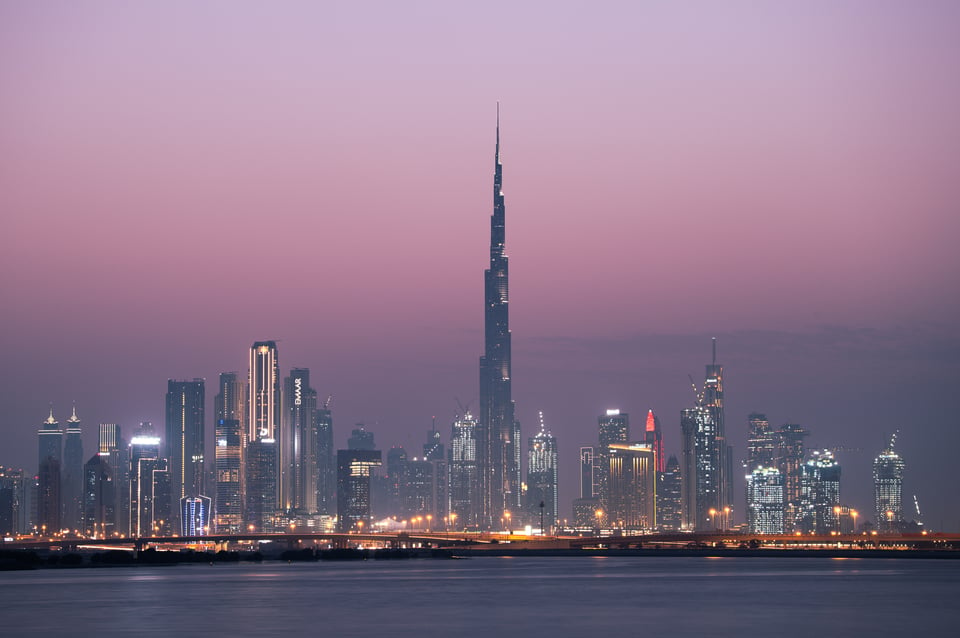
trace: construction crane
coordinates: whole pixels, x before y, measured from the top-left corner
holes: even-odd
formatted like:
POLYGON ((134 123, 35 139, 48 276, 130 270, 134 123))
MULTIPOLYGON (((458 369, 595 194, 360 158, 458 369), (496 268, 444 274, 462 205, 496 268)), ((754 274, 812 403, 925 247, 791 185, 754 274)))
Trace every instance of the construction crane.
POLYGON ((470 401, 465 406, 459 398, 455 396, 454 398, 460 410, 460 415, 465 417, 469 411, 470 401))
POLYGON ((696 402, 695 404, 698 408, 703 404, 703 391, 699 390, 691 374, 688 374, 689 381, 694 392, 696 402))
POLYGON ((333 395, 332 394, 327 396, 322 405, 322 409, 326 410, 330 408, 329 407, 332 401, 333 397, 333 395))

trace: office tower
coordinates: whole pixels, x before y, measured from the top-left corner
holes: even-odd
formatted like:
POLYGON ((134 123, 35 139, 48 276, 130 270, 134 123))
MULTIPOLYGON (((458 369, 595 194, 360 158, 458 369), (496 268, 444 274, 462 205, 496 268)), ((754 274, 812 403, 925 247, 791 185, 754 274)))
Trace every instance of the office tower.
POLYGON ((82 433, 75 406, 71 416, 67 421, 64 440, 62 485, 61 490, 63 506, 63 516, 62 527, 71 530, 80 530, 83 523, 83 454, 82 433))
MULTIPOLYGON (((238 420, 243 427, 247 416, 246 403, 247 385, 241 380, 238 372, 224 372, 219 374, 218 392, 215 398, 214 412, 215 422, 222 420, 238 420)), ((244 427, 243 432, 247 432, 248 428, 244 427)))
POLYGON ((183 526, 179 523, 180 501, 186 497, 196 497, 204 494, 204 432, 205 410, 205 383, 203 379, 197 378, 191 380, 169 380, 165 400, 165 446, 169 472, 171 496, 170 510, 176 517, 170 528, 175 529, 183 526))
POLYGON ((129 483, 130 465, 130 449, 122 435, 122 427, 116 424, 99 424, 99 455, 108 461, 113 479, 113 489, 115 502, 114 509, 114 533, 120 535, 128 535, 130 528, 130 487, 129 483))
POLYGON ((6 468, 0 465, 0 536, 13 536, 27 532, 27 518, 25 510, 25 496, 24 492, 26 485, 24 478, 24 473, 22 469, 6 468))
POLYGON ((216 531, 223 533, 239 533, 243 526, 242 480, 243 476, 242 456, 244 431, 240 422, 237 418, 225 419, 220 418, 215 429, 216 445, 215 452, 216 480, 214 518, 216 531))
POLYGON ((157 489, 164 486, 164 482, 169 483, 166 461, 160 455, 161 441, 159 437, 140 434, 131 438, 129 456, 130 460, 129 481, 130 522, 129 537, 144 537, 157 535, 162 527, 166 527, 170 517, 163 518, 163 512, 169 512, 169 489, 157 489), (167 479, 161 479, 154 474, 162 472, 167 475, 167 479), (164 508, 163 500, 168 502, 164 508), (163 498, 165 491, 167 498, 163 498))
POLYGON ((840 507, 840 486, 841 468, 830 450, 813 451, 809 460, 803 465, 801 483, 801 531, 829 534, 839 530, 839 517, 837 511, 840 507))
POLYGON ((281 407, 280 383, 277 346, 275 341, 254 342, 250 350, 248 385, 248 442, 264 439, 276 441, 280 424, 281 407))
POLYGON ((283 412, 281 432, 282 457, 285 461, 282 469, 281 506, 286 512, 313 513, 317 511, 318 451, 318 416, 317 393, 310 385, 310 369, 294 367, 284 381, 283 412))
POLYGON ((542 412, 539 413, 540 427, 539 433, 528 439, 528 450, 526 508, 531 522, 544 533, 556 526, 559 508, 558 495, 558 456, 556 438, 546 430, 542 412))
POLYGON ((363 423, 358 423, 355 428, 351 431, 351 435, 348 439, 348 449, 355 450, 366 450, 371 451, 376 449, 373 433, 366 431, 363 423))
POLYGON ((108 454, 98 453, 94 455, 84 464, 83 473, 83 530, 86 535, 98 538, 112 537, 117 530, 116 526, 117 522, 116 516, 117 504, 116 483, 114 479, 114 469, 108 454))
POLYGON ((698 401, 698 406, 681 410, 682 452, 681 460, 682 490, 682 525, 685 530, 694 531, 707 531, 717 528, 710 511, 720 511, 717 485, 719 470, 718 448, 715 444, 714 426, 710 412, 698 401))
POLYGON ((580 498, 593 498, 595 487, 595 469, 594 448, 590 446, 580 448, 580 498))
POLYGON ((666 459, 664 455, 662 436, 662 432, 659 419, 651 408, 648 412, 645 425, 645 436, 644 441, 652 446, 656 457, 656 464, 657 472, 663 473, 665 470, 666 459))
POLYGON ((810 433, 798 424, 783 424, 774 434, 777 456, 775 465, 780 471, 784 481, 784 495, 785 509, 784 528, 786 533, 791 533, 800 529, 800 519, 802 515, 802 480, 805 457, 804 438, 810 433))
POLYGON ((656 477, 655 452, 651 445, 646 443, 615 443, 607 446, 609 467, 608 474, 608 487, 609 493, 606 514, 608 525, 619 529, 650 530, 656 528, 656 477))
POLYGON ((751 413, 748 417, 748 446, 746 464, 746 469, 750 472, 758 467, 774 467, 779 456, 778 435, 772 429, 766 415, 758 413, 751 413))
MULTIPOLYGON (((715 501, 717 510, 730 511, 733 500, 732 477, 733 479, 732 448, 728 445, 725 435, 723 378, 723 368, 716 360, 716 338, 712 338, 712 363, 707 365, 703 395, 703 406, 709 415, 712 427, 703 433, 702 443, 710 448, 704 451, 711 457, 711 463, 715 465, 715 474, 712 485, 705 487, 710 490, 715 490, 715 494, 706 498, 711 502, 715 501)), ((725 524, 729 526, 729 521, 725 520, 725 524)))
POLYGON ((372 496, 372 510, 374 515, 380 518, 395 516, 403 518, 404 516, 401 505, 401 487, 404 469, 408 461, 408 457, 405 448, 398 446, 393 446, 387 451, 385 466, 373 477, 372 496))
POLYGON ((904 462, 894 449, 897 436, 896 432, 891 438, 889 446, 876 457, 873 464, 873 474, 875 498, 875 509, 877 528, 880 532, 890 533, 899 531, 904 521, 904 514, 902 501, 904 462))
POLYGON ((186 497, 181 499, 179 505, 181 526, 180 535, 188 537, 203 536, 212 532, 211 525, 211 498, 204 496, 186 497))
POLYGON ((337 498, 338 514, 337 527, 339 532, 358 531, 369 530, 371 507, 371 469, 381 465, 381 452, 376 450, 337 450, 337 498))
POLYGON ((434 499, 435 490, 434 485, 434 465, 429 461, 415 457, 411 459, 404 458, 397 469, 397 493, 398 503, 397 514, 400 518, 413 521, 418 518, 416 528, 427 529, 427 516, 434 519, 436 509, 434 499))
POLYGON ((676 456, 671 455, 667 461, 663 472, 658 474, 657 505, 657 517, 659 529, 663 531, 680 531, 682 523, 682 478, 680 464, 676 456))
POLYGON ((281 418, 281 398, 277 348, 275 341, 262 341, 252 344, 249 361, 247 420, 248 430, 244 457, 245 523, 248 527, 252 524, 257 531, 265 531, 273 528, 279 503, 280 468, 283 462, 277 441, 281 418))
POLYGON ((50 414, 38 431, 39 454, 38 471, 37 515, 36 522, 38 529, 46 535, 61 531, 62 498, 61 493, 62 465, 62 444, 63 434, 55 418, 51 407, 50 414))
POLYGON ((746 476, 747 487, 746 494, 747 520, 750 534, 784 534, 784 477, 777 468, 758 466, 750 471, 746 476))
POLYGON ((478 458, 477 422, 471 413, 467 412, 453 422, 450 442, 448 467, 449 475, 449 515, 450 529, 474 527, 479 524, 482 501, 482 487, 479 475, 478 458))
POLYGON ((498 106, 493 190, 494 202, 491 220, 490 265, 484 272, 484 352, 479 364, 480 392, 480 410, 476 433, 478 448, 477 454, 478 472, 481 482, 481 500, 478 510, 481 526, 487 528, 505 511, 518 508, 520 495, 518 446, 520 445, 511 385, 511 333, 509 327, 509 311, 508 258, 505 252, 505 212, 500 151, 499 104, 498 106))
POLYGON ((319 514, 332 516, 336 514, 336 465, 332 413, 329 406, 332 397, 328 397, 317 411, 317 482, 316 486, 317 510, 319 514))
POLYGON ((597 486, 597 490, 595 494, 600 500, 600 509, 605 511, 609 509, 609 464, 610 453, 608 449, 610 445, 627 443, 629 439, 629 415, 617 409, 607 409, 605 415, 598 417, 598 433, 599 445, 595 451, 597 486))
POLYGON ((274 531, 276 526, 278 469, 277 465, 279 458, 276 439, 262 438, 248 442, 246 451, 244 522, 248 530, 263 532, 274 531))

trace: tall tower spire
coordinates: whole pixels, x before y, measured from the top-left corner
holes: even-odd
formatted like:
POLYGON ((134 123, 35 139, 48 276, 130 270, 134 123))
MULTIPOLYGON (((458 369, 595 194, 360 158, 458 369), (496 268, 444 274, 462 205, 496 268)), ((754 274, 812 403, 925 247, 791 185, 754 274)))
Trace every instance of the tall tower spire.
POLYGON ((480 418, 477 429, 478 459, 481 501, 479 509, 482 526, 489 527, 507 511, 520 508, 520 467, 519 428, 515 421, 511 385, 511 336, 509 328, 509 313, 508 258, 505 252, 505 209, 502 185, 502 166, 500 156, 500 115, 498 102, 497 111, 493 205, 491 220, 490 263, 484 274, 484 330, 485 340, 484 353, 480 360, 480 418))

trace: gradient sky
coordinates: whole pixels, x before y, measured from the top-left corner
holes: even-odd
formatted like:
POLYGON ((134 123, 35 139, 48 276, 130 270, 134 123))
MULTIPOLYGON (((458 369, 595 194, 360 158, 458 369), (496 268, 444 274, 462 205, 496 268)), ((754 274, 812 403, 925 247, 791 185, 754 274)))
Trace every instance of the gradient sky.
POLYGON ((717 336, 726 379, 728 433, 738 460, 744 456, 747 413, 765 411, 773 423, 799 422, 813 431, 809 444, 863 449, 841 453, 843 502, 872 513, 871 460, 895 428, 907 463, 907 495, 919 495, 928 526, 960 528, 953 470, 960 441, 956 380, 960 372, 960 215, 960 2, 340 2, 0 2, 0 345, 5 355, 0 374, 0 464, 36 469, 36 429, 52 401, 62 422, 75 399, 92 455, 97 422, 161 422, 166 379, 206 377, 211 400, 219 371, 244 370, 252 341, 278 338, 281 367, 309 366, 320 395, 332 394, 337 444, 343 445, 353 423, 364 420, 382 448, 399 443, 417 455, 434 415, 447 436, 458 398, 476 404, 482 336, 482 273, 488 258, 496 100, 500 100, 514 348, 514 395, 527 439, 541 409, 561 449, 561 512, 575 496, 577 447, 596 442, 596 416, 610 406, 631 412, 636 433, 649 407, 661 414, 668 453, 679 453, 679 411, 693 401, 686 375, 702 380, 711 336, 717 336))

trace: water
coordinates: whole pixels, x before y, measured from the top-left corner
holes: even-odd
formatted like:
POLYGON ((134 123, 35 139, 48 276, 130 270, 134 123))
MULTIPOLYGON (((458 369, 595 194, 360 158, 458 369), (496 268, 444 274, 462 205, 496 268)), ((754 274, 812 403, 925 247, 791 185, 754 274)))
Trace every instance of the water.
POLYGON ((0 573, 0 633, 7 635, 197 635, 214 633, 227 635, 424 636, 600 636, 616 630, 616 635, 725 636, 837 636, 916 634, 939 636, 957 635, 960 621, 960 560, 788 558, 482 558, 439 560, 191 565, 0 573))

